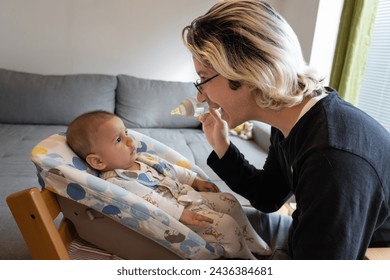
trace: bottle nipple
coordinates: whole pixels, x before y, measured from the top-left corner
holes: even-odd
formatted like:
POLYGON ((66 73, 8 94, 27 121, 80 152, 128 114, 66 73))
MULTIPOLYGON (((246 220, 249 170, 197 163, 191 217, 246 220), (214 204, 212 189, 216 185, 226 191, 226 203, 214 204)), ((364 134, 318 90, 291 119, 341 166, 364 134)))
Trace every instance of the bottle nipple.
POLYGON ((181 111, 179 107, 174 108, 176 109, 171 110, 171 115, 182 115, 181 111))

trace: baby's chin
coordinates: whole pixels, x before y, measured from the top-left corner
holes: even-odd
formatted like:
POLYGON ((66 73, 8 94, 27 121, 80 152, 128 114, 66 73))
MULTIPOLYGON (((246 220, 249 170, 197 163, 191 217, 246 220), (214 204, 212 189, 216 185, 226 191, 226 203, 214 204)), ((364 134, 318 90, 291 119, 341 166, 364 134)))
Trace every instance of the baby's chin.
POLYGON ((132 160, 128 165, 126 168, 121 168, 124 169, 139 170, 140 168, 139 164, 136 162, 134 161, 136 160, 132 160))

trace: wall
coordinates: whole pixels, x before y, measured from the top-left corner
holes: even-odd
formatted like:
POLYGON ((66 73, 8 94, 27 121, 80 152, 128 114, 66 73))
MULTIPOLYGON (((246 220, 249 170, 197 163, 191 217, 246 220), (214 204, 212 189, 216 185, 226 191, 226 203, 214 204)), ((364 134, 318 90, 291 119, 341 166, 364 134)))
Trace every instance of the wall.
POLYGON ((278 11, 292 27, 297 35, 301 45, 303 55, 307 63, 310 63, 310 58, 313 42, 315 32, 316 22, 319 4, 320 0, 268 0, 269 3, 275 7, 278 11))
POLYGON ((206 12, 218 0, 166 0, 162 1, 148 0, 6 0, 0 0, 0 37, 2 41, 0 45, 0 67, 23 71, 28 71, 45 74, 88 73, 103 73, 112 74, 125 73, 140 77, 170 80, 192 80, 195 76, 190 55, 181 42, 181 29, 190 23, 192 19, 206 12))
MULTIPOLYGON (((44 74, 96 73, 117 74, 127 74, 140 77, 167 80, 191 81, 197 78, 193 68, 191 56, 181 43, 181 30, 196 17, 206 12, 217 0, 109 0, 0 0, 0 37, 2 41, 0 45, 0 68, 5 68, 44 74)), ((319 0, 268 0, 290 23, 298 35, 306 61, 310 61, 319 0)))
POLYGON ((312 48, 310 55, 310 65, 314 68, 319 70, 319 71, 325 78, 324 84, 328 85, 332 66, 337 37, 339 24, 344 1, 342 0, 320 0, 316 22, 312 48))

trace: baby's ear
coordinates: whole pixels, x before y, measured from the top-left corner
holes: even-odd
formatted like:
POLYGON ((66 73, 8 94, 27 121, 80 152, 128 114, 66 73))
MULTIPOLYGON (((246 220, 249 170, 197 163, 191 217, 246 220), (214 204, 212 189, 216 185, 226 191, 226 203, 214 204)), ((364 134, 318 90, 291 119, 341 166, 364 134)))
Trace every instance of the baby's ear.
POLYGON ((106 166, 103 161, 102 161, 98 155, 94 154, 88 154, 86 158, 87 163, 93 168, 97 170, 103 170, 106 166))

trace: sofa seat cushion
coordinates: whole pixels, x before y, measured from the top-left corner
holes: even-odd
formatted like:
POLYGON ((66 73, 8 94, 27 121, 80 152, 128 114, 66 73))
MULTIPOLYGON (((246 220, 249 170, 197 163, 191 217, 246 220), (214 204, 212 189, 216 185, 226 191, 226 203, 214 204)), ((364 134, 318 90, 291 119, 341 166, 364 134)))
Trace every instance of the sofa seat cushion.
POLYGON ((0 195, 4 201, 0 203, 0 237, 8 242, 2 242, 0 249, 0 259, 9 259, 13 260, 18 259, 31 259, 31 256, 16 224, 4 199, 11 194, 34 186, 38 186, 38 182, 36 174, 36 169, 30 158, 30 153, 34 146, 43 139, 53 134, 66 131, 66 126, 41 125, 24 125, 0 124, 0 195))

